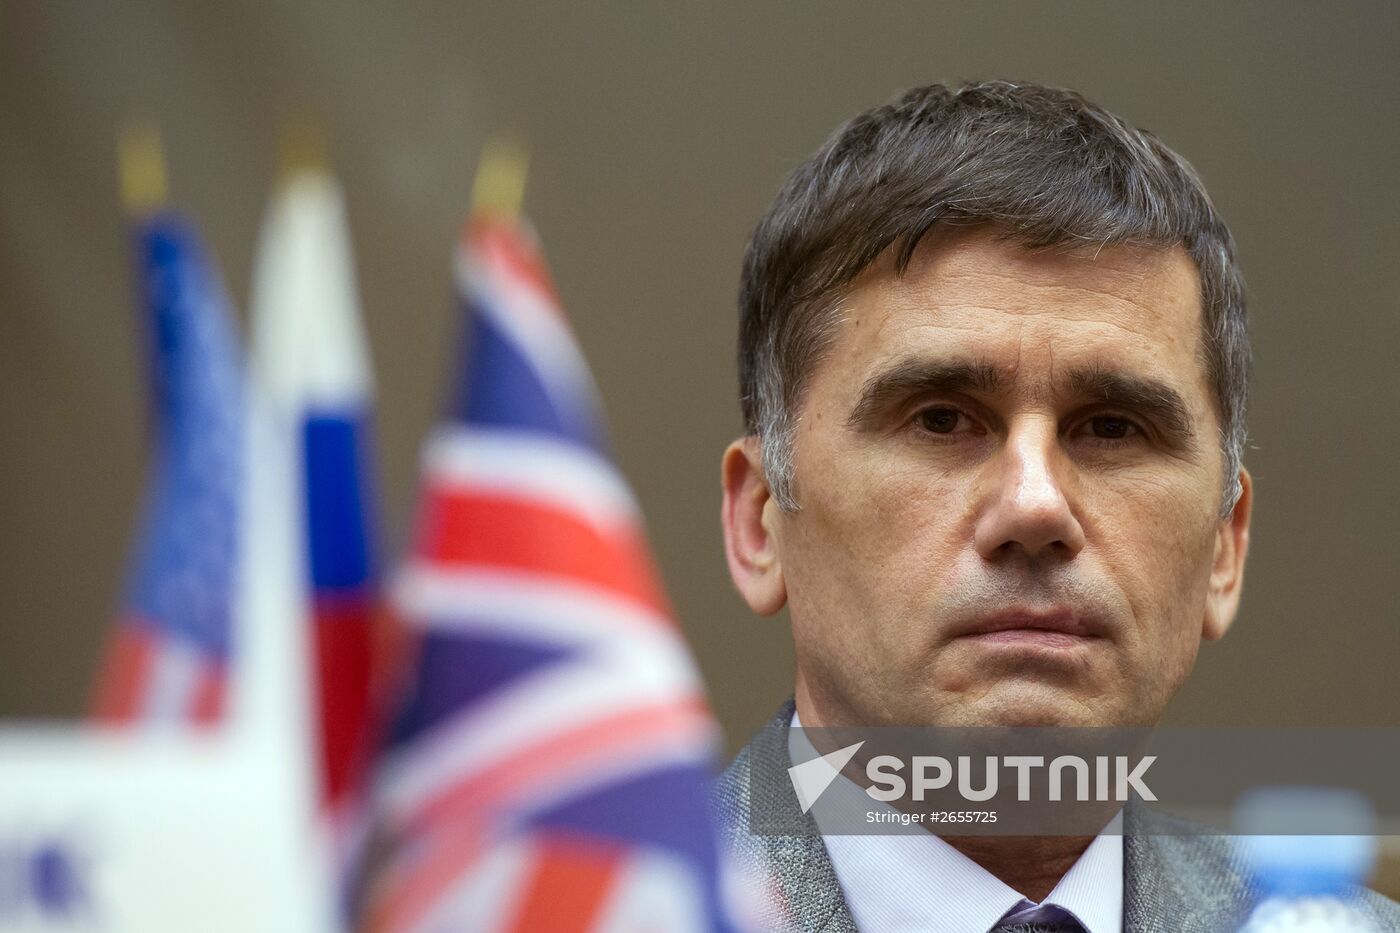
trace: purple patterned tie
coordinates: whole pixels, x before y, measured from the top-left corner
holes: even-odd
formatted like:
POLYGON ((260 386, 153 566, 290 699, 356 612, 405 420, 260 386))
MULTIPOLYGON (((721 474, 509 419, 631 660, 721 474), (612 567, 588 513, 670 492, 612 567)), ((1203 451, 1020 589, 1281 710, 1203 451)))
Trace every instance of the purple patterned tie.
POLYGON ((989 933, 1085 933, 1085 929, 1071 912, 1054 905, 1032 905, 1029 901, 1024 901, 1007 913, 989 933))

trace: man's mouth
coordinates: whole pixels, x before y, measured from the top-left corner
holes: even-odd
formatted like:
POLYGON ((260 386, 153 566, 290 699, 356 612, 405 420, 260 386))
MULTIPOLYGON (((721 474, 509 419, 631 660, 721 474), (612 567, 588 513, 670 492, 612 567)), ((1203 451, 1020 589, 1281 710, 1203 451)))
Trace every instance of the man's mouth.
POLYGON ((1081 647, 1106 635, 1106 627, 1097 619, 1065 607, 1053 607, 1045 609, 1016 608, 978 617, 956 628, 955 638, 969 640, 988 647, 1035 648, 1058 650, 1081 647))

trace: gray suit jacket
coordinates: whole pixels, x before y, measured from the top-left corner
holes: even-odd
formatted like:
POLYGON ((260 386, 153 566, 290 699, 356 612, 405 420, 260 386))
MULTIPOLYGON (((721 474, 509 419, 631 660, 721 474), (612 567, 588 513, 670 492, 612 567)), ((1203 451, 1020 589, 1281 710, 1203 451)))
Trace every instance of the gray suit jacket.
MULTIPOLYGON (((731 854, 747 869, 763 872, 776 889, 765 920, 769 929, 809 933, 856 933, 857 928, 847 906, 823 842, 812 823, 809 835, 759 836, 749 833, 751 772, 766 776, 756 783, 778 797, 761 803, 795 820, 806 821, 785 772, 789 764, 787 734, 794 706, 790 700, 776 715, 770 728, 762 730, 720 777, 711 803, 731 854)), ((1242 857, 1227 837, 1190 834, 1184 822, 1129 806, 1124 815, 1124 891, 1123 920, 1125 933, 1233 933, 1240 928, 1255 898, 1242 857)), ((1377 930, 1400 931, 1400 905, 1367 890, 1359 898, 1377 930)))

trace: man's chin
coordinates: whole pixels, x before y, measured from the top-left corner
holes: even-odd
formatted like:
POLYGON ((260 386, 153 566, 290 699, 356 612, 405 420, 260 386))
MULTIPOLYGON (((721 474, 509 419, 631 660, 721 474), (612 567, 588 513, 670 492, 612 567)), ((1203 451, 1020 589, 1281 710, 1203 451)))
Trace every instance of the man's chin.
POLYGON ((962 697, 940 705, 940 709, 917 724, 944 727, 1096 727, 1125 725, 1127 718, 1093 702, 1090 698, 1062 688, 1039 683, 1016 682, 999 684, 973 698, 962 697))

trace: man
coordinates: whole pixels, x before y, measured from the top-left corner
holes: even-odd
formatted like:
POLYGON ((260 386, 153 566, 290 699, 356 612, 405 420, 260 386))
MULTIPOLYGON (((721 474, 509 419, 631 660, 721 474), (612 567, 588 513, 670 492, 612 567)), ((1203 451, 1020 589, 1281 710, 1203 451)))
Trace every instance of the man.
MULTIPOLYGON (((1252 896, 1236 851, 1219 838, 1172 835, 1125 811, 1124 835, 1009 837, 758 836, 747 829, 752 807, 801 812, 786 780, 789 726, 1152 726, 1192 668, 1200 642, 1224 636, 1237 611, 1249 538, 1252 481, 1242 462, 1248 357, 1244 287, 1230 234, 1191 167, 1161 142, 1069 91, 995 82, 920 88, 851 120, 791 176, 756 229, 745 256, 741 292, 740 380, 748 434, 725 451, 723 522, 730 573, 747 603, 762 616, 789 607, 796 652, 795 700, 723 776, 715 798, 735 849, 774 877, 780 922, 802 930, 1235 930, 1252 896)), ((1369 902, 1383 928, 1400 928, 1400 912, 1374 895, 1369 902)))

